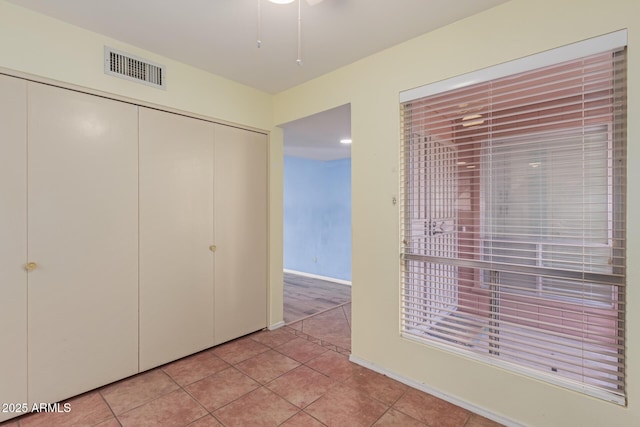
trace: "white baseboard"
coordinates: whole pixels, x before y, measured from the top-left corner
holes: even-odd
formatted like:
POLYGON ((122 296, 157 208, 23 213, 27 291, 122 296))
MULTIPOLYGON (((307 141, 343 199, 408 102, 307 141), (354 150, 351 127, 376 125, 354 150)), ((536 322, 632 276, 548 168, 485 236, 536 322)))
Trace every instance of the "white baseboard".
POLYGON ((330 277, 325 276, 317 275, 309 273, 286 269, 283 269, 284 272, 317 279, 336 283, 351 286, 353 282, 349 281, 330 277))
POLYGON ((275 330, 280 328, 284 326, 285 324, 285 322, 283 321, 279 321, 281 322, 278 322, 269 326, 268 329, 271 330, 275 330))
POLYGON ((479 407, 459 398, 452 396, 446 394, 425 384, 416 381, 397 374, 351 354, 349 360, 357 364, 389 377, 409 386, 439 398, 460 407, 509 427, 524 427, 524 425, 502 416, 491 412, 481 407, 479 407))

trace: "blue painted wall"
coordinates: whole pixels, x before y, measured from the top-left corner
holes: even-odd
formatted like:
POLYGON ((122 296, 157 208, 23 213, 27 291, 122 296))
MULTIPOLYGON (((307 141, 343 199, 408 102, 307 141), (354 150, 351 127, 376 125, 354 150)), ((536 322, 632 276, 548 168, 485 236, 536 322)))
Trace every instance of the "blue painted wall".
POLYGON ((296 157, 284 156, 284 268, 344 280, 351 281, 351 158, 330 161, 320 161, 296 157))

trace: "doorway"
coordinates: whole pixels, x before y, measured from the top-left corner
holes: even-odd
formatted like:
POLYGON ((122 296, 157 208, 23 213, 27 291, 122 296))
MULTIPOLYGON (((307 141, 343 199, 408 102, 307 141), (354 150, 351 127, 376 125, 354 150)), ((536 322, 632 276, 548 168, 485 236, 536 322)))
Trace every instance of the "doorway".
POLYGON ((340 141, 350 138, 351 106, 347 104, 282 125, 284 132, 284 237, 284 321, 288 324, 293 324, 309 317, 348 305, 340 311, 350 318, 346 320, 350 326, 351 279, 351 146, 340 141))

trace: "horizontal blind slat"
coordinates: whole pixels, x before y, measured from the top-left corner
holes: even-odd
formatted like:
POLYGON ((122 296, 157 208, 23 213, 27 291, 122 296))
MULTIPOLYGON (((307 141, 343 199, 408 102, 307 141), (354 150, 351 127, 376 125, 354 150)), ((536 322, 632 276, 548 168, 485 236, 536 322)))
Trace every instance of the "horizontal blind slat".
POLYGON ((618 396, 624 395, 625 341, 625 222, 624 213, 625 186, 624 103, 626 58, 623 50, 595 55, 409 101, 401 105, 401 153, 402 267, 401 320, 403 333, 479 354, 549 376, 561 377, 569 384, 576 381, 589 390, 602 390, 618 396))

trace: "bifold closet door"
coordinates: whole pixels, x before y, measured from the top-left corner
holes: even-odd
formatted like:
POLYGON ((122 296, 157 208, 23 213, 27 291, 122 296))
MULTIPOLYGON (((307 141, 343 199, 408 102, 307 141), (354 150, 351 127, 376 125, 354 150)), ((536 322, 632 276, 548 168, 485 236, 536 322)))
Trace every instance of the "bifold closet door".
POLYGON ((28 261, 32 263, 28 278, 28 361, 30 402, 55 402, 136 373, 138 344, 137 317, 138 277, 137 106, 40 84, 28 83, 28 261))
POLYGON ((140 363, 140 369, 145 370, 213 346, 213 247, 214 243, 213 224, 213 149, 214 125, 208 122, 140 107, 140 126, 140 363))
POLYGON ((216 125, 215 164, 215 225, 217 250, 215 254, 215 331, 216 343, 221 343, 258 330, 267 327, 267 135, 222 125, 216 125))
MULTIPOLYGON (((26 147, 27 124, 26 111, 26 81, 15 78, 0 75, 0 155, 0 342, 2 346, 0 353, 0 404, 27 402, 27 274, 25 268, 27 252, 27 238, 26 147)), ((12 409, 9 413, 0 411, 0 422, 11 416, 21 415, 12 409)))

